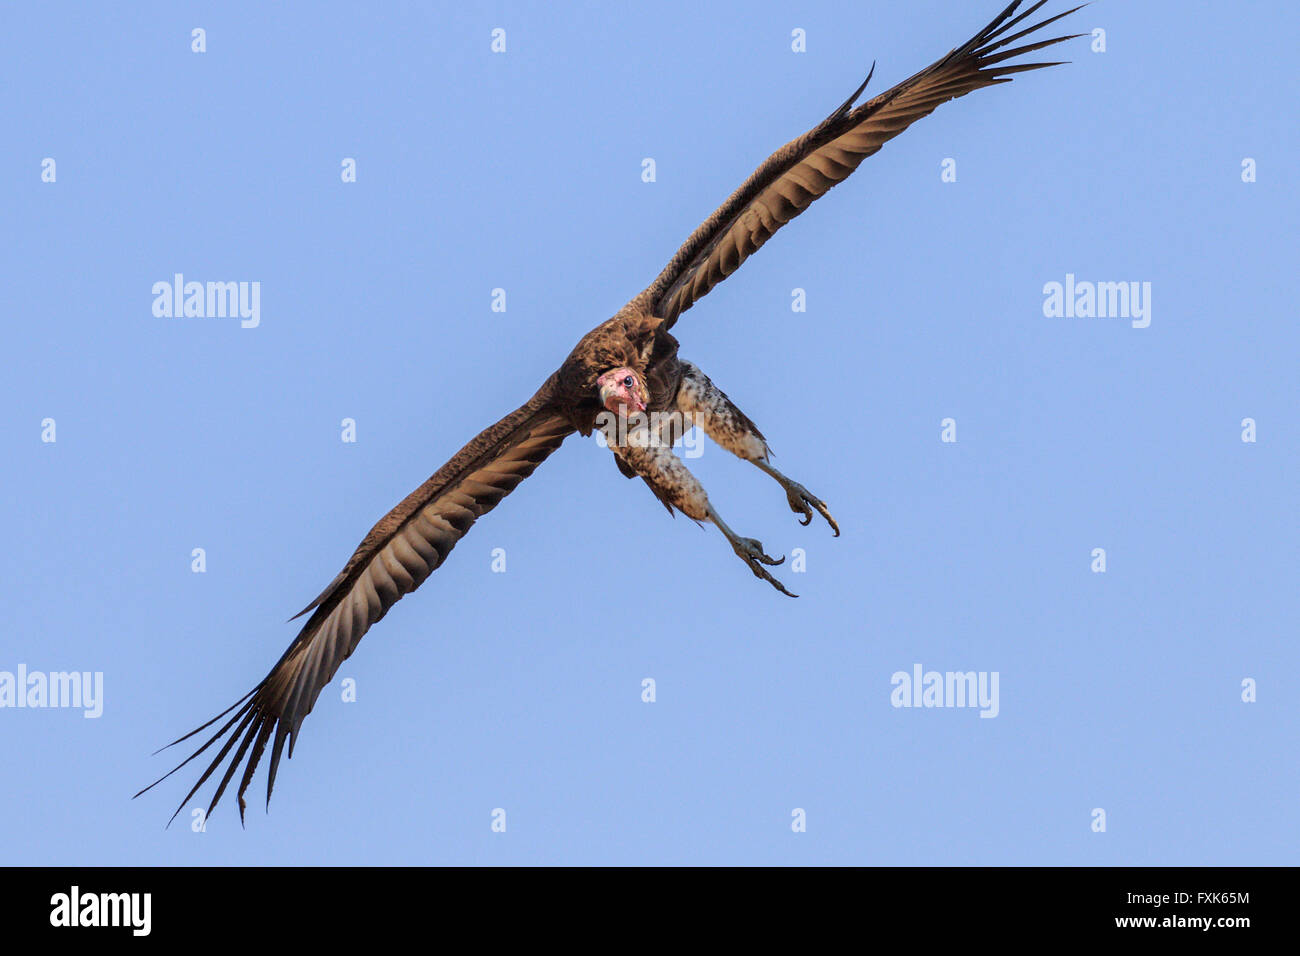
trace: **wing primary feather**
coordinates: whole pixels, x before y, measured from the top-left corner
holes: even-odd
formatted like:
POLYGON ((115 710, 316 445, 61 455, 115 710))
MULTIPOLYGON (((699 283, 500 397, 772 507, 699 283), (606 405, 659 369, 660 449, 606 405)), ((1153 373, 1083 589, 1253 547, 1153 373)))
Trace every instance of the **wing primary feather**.
POLYGON ((254 710, 249 712, 232 734, 214 760, 212 765, 199 783, 200 786, 212 772, 217 769, 233 746, 239 741, 240 745, 235 757, 231 761, 214 794, 205 813, 205 818, 211 815, 231 779, 238 768, 243 755, 250 744, 253 732, 244 735, 245 728, 251 725, 255 731, 258 713, 254 710))
POLYGON ((219 720, 247 700, 260 688, 259 684, 223 711, 208 721, 188 733, 165 745, 154 752, 154 756, 199 733, 219 720))
MULTIPOLYGON (((224 725, 197 750, 169 772, 136 794, 135 798, 149 790, 179 770, 201 754, 226 734, 233 725, 244 719, 254 706, 254 701, 249 701, 224 725)), ((193 796, 219 765, 224 755, 229 749, 228 743, 182 800, 167 823, 168 828, 188 801, 193 796)), ((235 741, 233 736, 231 742, 235 741)))
POLYGON ((849 112, 872 80, 877 63, 873 61, 872 65, 866 78, 861 84, 824 122, 831 122, 849 112))
POLYGON ((1002 36, 1004 32, 1030 16, 1045 4, 1047 0, 1041 0, 1010 23, 1006 24, 996 35, 998 42, 994 49, 1013 42, 1029 34, 1037 31, 1081 9, 1089 4, 1084 3, 1030 26, 1011 36, 1002 36))
POLYGON ((1014 57, 1039 50, 1065 41, 1083 36, 1082 34, 1065 36, 1026 45, 1003 52, 995 56, 981 57, 981 66, 986 68, 1014 57))
POLYGON ((1010 9, 1006 11, 986 28, 983 35, 988 36, 1001 31, 1009 30, 1032 15, 1046 4, 1047 0, 1038 0, 1008 22, 1003 23, 1009 13, 1013 12, 1015 8, 1019 7, 1022 0, 1018 0, 1010 9))

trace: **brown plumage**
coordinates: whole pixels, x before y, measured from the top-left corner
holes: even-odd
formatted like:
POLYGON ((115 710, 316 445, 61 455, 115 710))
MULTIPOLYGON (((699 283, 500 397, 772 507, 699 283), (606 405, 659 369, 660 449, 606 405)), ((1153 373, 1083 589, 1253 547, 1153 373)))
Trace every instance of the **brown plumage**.
POLYGON ((242 765, 237 794, 242 821, 245 792, 269 742, 272 748, 267 777, 268 805, 285 741, 291 757, 301 724, 323 689, 369 628, 435 571, 476 520, 492 509, 574 432, 605 431, 621 472, 641 477, 666 507, 715 524, 754 574, 789 594, 766 568, 781 563, 765 554, 759 542, 735 535, 720 518, 700 485, 671 450, 672 440, 697 423, 719 444, 773 476, 786 492, 789 506, 808 524, 817 511, 840 533, 824 503, 769 465, 766 441, 756 427, 698 368, 678 358, 678 342, 669 332, 681 314, 732 272, 786 223, 854 171, 865 158, 942 103, 986 86, 1010 82, 1012 75, 1057 63, 1008 63, 1013 58, 1074 37, 1064 36, 1013 46, 1074 9, 1022 29, 1021 24, 1048 1, 1042 0, 1017 13, 1024 0, 1016 0, 970 41, 894 88, 855 108, 866 82, 822 123, 774 152, 684 243, 655 281, 614 316, 584 336, 559 368, 525 404, 478 435, 372 528, 337 577, 299 616, 311 613, 298 635, 264 679, 232 708, 173 743, 184 741, 219 723, 203 745, 171 774, 224 739, 223 743, 177 811, 226 763, 208 808, 210 813, 242 765))

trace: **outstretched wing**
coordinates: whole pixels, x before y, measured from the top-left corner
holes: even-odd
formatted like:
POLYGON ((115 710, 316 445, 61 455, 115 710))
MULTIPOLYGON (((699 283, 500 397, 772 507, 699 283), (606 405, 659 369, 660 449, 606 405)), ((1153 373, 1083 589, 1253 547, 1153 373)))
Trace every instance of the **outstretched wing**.
POLYGON ((776 151, 690 236, 656 280, 635 300, 665 321, 664 330, 672 327, 679 315, 729 275, 777 231, 835 185, 847 178, 866 157, 943 103, 981 88, 1011 81, 1012 74, 1060 64, 1043 62, 1007 64, 1007 60, 1075 37, 1062 36, 1013 47, 1016 42, 1080 8, 1076 7, 1017 32, 1016 28, 1048 1, 1040 0, 1016 16, 1023 0, 1015 0, 977 36, 919 73, 859 107, 852 107, 872 76, 820 125, 776 151))
POLYGON ((301 724, 321 692, 364 635, 404 595, 416 589, 438 566, 479 517, 491 510, 559 446, 574 427, 550 402, 551 382, 529 402, 478 435, 372 528, 336 579, 300 615, 313 612, 281 659, 254 689, 221 714, 173 743, 179 743, 228 718, 196 752, 141 793, 152 788, 222 739, 226 741, 177 809, 177 814, 236 746, 209 806, 210 814, 241 764, 247 762, 237 790, 242 821, 245 807, 244 794, 269 740, 274 737, 267 783, 268 804, 286 737, 292 755, 301 724))

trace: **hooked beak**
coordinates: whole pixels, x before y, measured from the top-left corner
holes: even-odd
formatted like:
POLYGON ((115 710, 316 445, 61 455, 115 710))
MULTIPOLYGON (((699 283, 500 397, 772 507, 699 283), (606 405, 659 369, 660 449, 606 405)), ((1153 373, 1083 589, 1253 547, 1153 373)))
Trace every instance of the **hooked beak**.
MULTIPOLYGON (((599 396, 602 407, 609 411, 617 413, 617 409, 621 406, 626 407, 627 403, 620 393, 620 387, 615 383, 607 383, 600 386, 599 396), (611 402, 616 400, 617 404, 611 407, 611 402)), ((631 404, 632 410, 643 413, 646 409, 645 403, 638 398, 633 398, 631 404)))

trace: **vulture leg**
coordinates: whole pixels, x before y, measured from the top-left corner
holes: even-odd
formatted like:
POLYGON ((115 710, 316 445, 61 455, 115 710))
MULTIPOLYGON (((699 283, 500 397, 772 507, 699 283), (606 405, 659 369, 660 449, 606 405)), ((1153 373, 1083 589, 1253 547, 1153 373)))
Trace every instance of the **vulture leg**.
POLYGON ((671 444, 660 439, 661 432, 653 432, 648 424, 631 425, 623 420, 628 430, 620 444, 616 423, 610 423, 605 430, 607 442, 619 460, 630 470, 644 479, 654 493, 671 511, 675 508, 697 521, 710 521, 717 526, 735 552, 758 578, 765 580, 782 593, 795 598, 765 567, 784 563, 784 557, 776 559, 766 554, 760 541, 739 536, 721 519, 698 480, 672 450, 671 444))
POLYGON ((677 399, 677 408, 688 421, 698 425, 720 446, 754 465, 775 479, 786 492, 788 503, 793 513, 802 516, 801 525, 811 524, 814 509, 828 522, 837 537, 840 533, 837 523, 822 500, 811 494, 805 487, 782 474, 769 464, 770 451, 762 434, 753 423, 697 366, 682 361, 683 376, 677 399))

